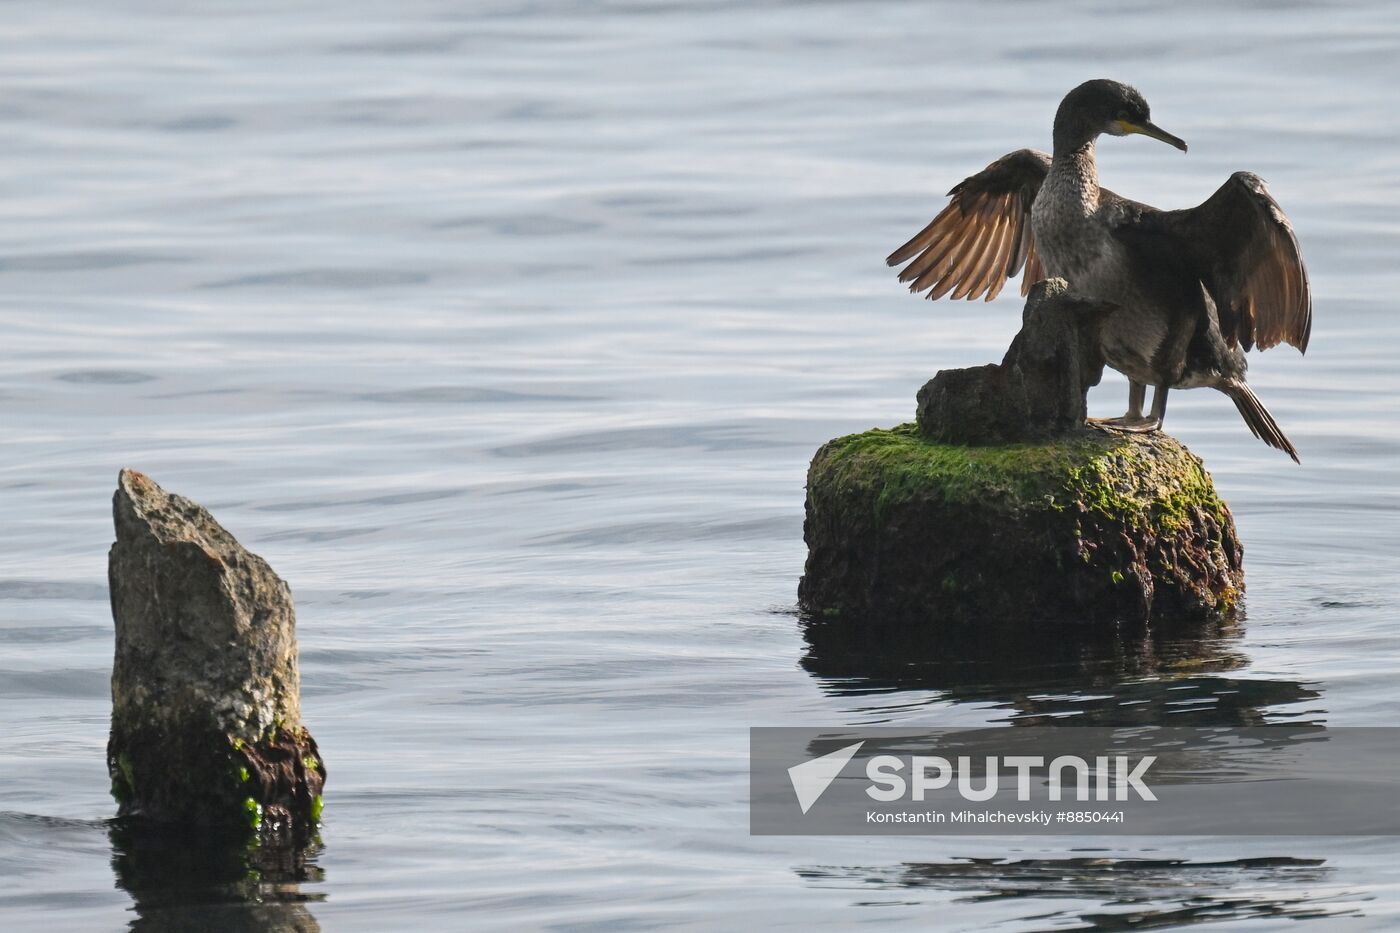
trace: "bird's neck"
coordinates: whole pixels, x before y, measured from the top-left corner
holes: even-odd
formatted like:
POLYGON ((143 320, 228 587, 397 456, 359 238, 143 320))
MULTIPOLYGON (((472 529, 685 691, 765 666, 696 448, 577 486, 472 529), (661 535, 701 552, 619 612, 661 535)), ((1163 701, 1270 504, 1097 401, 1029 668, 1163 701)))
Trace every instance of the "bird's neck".
POLYGON ((1087 213, 1097 209, 1099 197, 1099 185, 1095 157, 1095 143, 1093 139, 1073 145, 1056 146, 1049 174, 1053 180, 1053 187, 1063 192, 1062 196, 1072 193, 1077 196, 1087 213))

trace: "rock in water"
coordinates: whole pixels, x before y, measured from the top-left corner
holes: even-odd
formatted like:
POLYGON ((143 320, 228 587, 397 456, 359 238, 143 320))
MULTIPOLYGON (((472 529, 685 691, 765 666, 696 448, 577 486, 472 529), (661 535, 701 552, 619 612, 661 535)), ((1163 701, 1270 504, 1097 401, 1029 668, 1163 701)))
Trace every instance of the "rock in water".
POLYGON ((1050 279, 1033 286, 1023 310, 1023 325, 1000 364, 941 371, 918 392, 917 422, 922 432, 932 440, 963 444, 999 444, 1048 439, 1085 427, 1087 390, 1099 382, 1105 365, 1099 337, 1100 323, 1113 304, 1075 297, 1063 279, 1050 279))
POLYGON ((116 541, 109 554, 109 579, 116 638, 108 764, 120 815, 205 827, 251 827, 272 839, 303 840, 318 822, 326 769, 312 737, 301 722, 295 616, 289 588, 261 558, 247 551, 196 502, 166 492, 140 472, 122 470, 113 500, 116 541))
POLYGON ((1119 636, 1121 623, 1175 623, 1229 620, 1244 586, 1240 547, 1230 513, 1198 459, 1168 435, 1120 434, 1086 427, 1086 393, 1103 372, 1099 325, 1110 304, 1076 297, 1061 279, 1040 282, 1029 294, 1020 331, 1000 364, 939 372, 918 394, 917 424, 832 440, 818 451, 809 471, 805 531, 809 554, 798 597, 813 622, 808 636, 845 641, 870 634, 873 644, 910 634, 926 645, 956 635, 963 645, 1000 654, 1060 635, 1063 625, 1079 625, 1081 634, 1119 636))
POLYGON ((805 533, 809 554, 798 594, 803 609, 840 626, 848 636, 863 628, 876 638, 946 628, 975 633, 986 645, 1064 624, 1092 626, 1091 632, 1115 634, 1115 623, 1181 623, 1229 618, 1244 588, 1240 547, 1231 515, 1198 459, 1167 434, 1120 434, 1086 428, 1048 441, 992 446, 966 446, 929 441, 912 425, 838 438, 819 449, 808 474, 805 533))

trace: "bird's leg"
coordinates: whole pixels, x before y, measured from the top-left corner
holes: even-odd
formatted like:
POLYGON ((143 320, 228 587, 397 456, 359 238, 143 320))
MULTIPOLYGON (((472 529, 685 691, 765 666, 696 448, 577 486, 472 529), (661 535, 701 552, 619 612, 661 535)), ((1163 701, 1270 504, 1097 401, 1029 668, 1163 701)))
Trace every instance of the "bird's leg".
POLYGON ((1139 414, 1134 418, 1131 412, 1110 426, 1120 430, 1135 433, 1149 433, 1159 430, 1165 415, 1167 395, 1169 388, 1166 384, 1159 384, 1155 388, 1151 413, 1145 417, 1141 415, 1141 403, 1145 394, 1145 386, 1134 383, 1134 390, 1140 390, 1134 395, 1131 403, 1139 414))
POLYGON ((1164 422, 1169 386, 1165 384, 1160 384, 1155 387, 1151 413, 1148 420, 1153 422, 1154 429, 1161 430, 1164 422))
POLYGON ((1130 380, 1129 405, 1128 410, 1124 417, 1124 421, 1135 422, 1142 419, 1142 411, 1146 393, 1146 384, 1130 380))
POLYGON ((1146 384, 1130 379, 1128 410, 1122 417, 1103 419, 1095 418, 1087 419, 1092 423, 1107 427, 1116 428, 1124 430, 1145 430, 1141 427, 1145 421, 1142 411, 1146 393, 1146 384))

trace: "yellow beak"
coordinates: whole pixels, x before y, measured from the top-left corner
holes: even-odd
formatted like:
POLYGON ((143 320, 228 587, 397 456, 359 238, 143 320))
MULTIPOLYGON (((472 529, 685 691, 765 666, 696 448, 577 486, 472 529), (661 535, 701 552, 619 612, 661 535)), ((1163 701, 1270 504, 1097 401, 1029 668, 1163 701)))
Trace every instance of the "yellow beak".
POLYGON ((1184 152, 1187 152, 1187 145, 1183 140, 1164 130, 1149 121, 1145 121, 1141 124, 1125 120, 1116 121, 1120 129, 1126 134, 1141 134, 1173 146, 1184 152))

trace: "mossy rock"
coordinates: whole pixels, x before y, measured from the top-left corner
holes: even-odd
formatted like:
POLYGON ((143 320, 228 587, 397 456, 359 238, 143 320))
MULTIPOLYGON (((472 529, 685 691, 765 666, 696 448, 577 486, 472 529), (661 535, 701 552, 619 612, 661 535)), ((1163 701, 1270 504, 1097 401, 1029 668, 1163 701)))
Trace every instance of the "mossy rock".
POLYGON ((311 735, 301 720, 295 614, 289 587, 263 559, 245 549, 200 504, 166 491, 144 474, 123 469, 113 501, 116 540, 109 554, 109 581, 116 634, 112 684, 112 714, 107 759, 119 816, 206 830, 233 829, 264 842, 300 846, 310 839, 319 821, 326 766, 311 735))
POLYGON ((798 596, 805 611, 829 624, 884 633, 934 628, 997 637, 1070 626, 1110 635, 1125 625, 1154 626, 1226 620, 1233 616, 1244 587, 1241 548, 1230 513, 1198 458, 1165 434, 1126 434, 1090 428, 1049 442, 998 446, 963 446, 927 441, 912 424, 834 439, 817 451, 808 475, 805 532, 809 553, 798 596))

